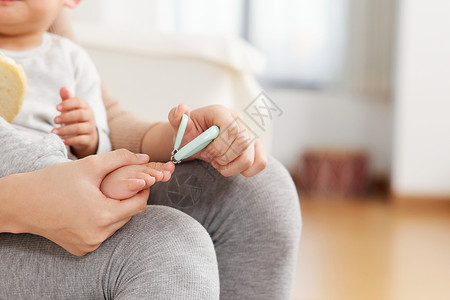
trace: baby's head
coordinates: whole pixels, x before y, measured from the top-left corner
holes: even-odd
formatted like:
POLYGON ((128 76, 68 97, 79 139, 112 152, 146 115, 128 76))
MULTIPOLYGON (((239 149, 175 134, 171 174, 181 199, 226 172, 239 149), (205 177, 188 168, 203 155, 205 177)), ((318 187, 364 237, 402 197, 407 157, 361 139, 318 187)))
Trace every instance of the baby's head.
POLYGON ((0 0, 0 37, 5 36, 13 36, 34 33, 43 33, 48 29, 55 19, 63 6, 74 8, 82 0, 0 0))

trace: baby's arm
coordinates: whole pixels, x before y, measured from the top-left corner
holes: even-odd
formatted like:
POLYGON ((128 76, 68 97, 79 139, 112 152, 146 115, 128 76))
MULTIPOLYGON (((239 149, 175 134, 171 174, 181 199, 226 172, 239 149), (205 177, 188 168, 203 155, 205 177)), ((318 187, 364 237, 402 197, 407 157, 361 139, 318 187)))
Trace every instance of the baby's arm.
POLYGON ((151 162, 144 165, 131 165, 120 168, 112 172, 105 177, 100 187, 103 194, 111 198, 120 200, 127 199, 135 195, 142 190, 148 188, 156 182, 161 181, 165 182, 169 180, 175 168, 174 164, 172 162, 164 163, 151 162))
POLYGON ((68 161, 66 149, 60 138, 52 134, 46 135, 43 139, 33 142, 27 137, 13 127, 0 116, 0 177, 8 176, 12 174, 30 172, 45 168, 54 164, 68 161))

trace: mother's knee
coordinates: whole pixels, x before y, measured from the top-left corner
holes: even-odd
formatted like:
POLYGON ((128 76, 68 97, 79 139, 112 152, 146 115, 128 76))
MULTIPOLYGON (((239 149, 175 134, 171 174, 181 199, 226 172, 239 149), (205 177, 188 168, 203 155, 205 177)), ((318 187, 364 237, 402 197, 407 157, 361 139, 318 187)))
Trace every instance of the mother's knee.
POLYGON ((230 201, 225 200, 229 206, 234 206, 234 210, 238 211, 238 215, 242 216, 238 222, 249 222, 249 220, 254 223, 248 226, 256 226, 264 227, 264 231, 287 241, 293 246, 297 246, 301 230, 301 217, 298 193, 291 177, 289 173, 283 165, 273 158, 269 156, 267 168, 255 176, 250 178, 245 178, 242 176, 236 177, 230 189, 234 195, 230 201))
POLYGON ((161 206, 148 206, 146 211, 135 216, 132 219, 123 229, 126 233, 124 234, 133 236, 133 241, 137 242, 140 246, 157 247, 161 250, 170 250, 166 253, 162 251, 161 255, 177 257, 184 256, 189 257, 189 255, 197 255, 198 251, 204 252, 204 257, 212 262, 215 260, 215 253, 213 244, 209 235, 202 225, 194 219, 181 211, 169 207, 161 206))
POLYGON ((117 233, 116 239, 121 240, 115 245, 115 265, 110 267, 120 280, 114 284, 116 288, 115 296, 122 295, 129 295, 130 292, 135 293, 136 283, 139 283, 148 295, 157 295, 166 299, 181 297, 201 299, 214 299, 219 297, 219 283, 217 261, 213 244, 207 232, 197 221, 185 214, 169 207, 155 206, 149 206, 145 212, 137 215, 117 233), (132 285, 127 284, 131 281, 132 285))

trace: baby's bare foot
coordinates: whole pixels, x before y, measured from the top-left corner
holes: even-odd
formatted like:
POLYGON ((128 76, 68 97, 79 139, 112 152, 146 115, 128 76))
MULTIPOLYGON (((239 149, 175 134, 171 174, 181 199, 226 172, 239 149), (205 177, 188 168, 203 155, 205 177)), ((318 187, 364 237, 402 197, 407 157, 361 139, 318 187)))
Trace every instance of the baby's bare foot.
POLYGON ((173 172, 175 168, 175 166, 172 162, 164 163, 166 164, 155 162, 150 162, 146 164, 143 166, 147 166, 148 174, 154 177, 156 181, 157 182, 161 181, 164 182, 168 181, 170 179, 173 172))
POLYGON ((102 182, 100 188, 103 193, 108 197, 120 200, 127 199, 135 195, 142 190, 151 186, 156 182, 161 181, 165 182, 169 180, 175 168, 174 164, 172 162, 164 163, 151 162, 144 165, 131 165, 120 168, 107 175, 102 182))

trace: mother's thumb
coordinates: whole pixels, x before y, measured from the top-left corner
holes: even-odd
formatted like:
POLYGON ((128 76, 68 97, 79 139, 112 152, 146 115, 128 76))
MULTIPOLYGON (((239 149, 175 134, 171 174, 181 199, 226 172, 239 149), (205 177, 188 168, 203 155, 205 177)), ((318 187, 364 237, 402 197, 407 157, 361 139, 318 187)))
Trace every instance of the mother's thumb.
POLYGON ((92 156, 87 157, 99 172, 102 173, 107 174, 121 167, 129 165, 143 164, 149 162, 149 156, 145 154, 136 154, 129 151, 125 149, 121 149, 103 154, 92 156))
POLYGON ((168 119, 170 123, 174 129, 177 129, 179 125, 183 114, 186 114, 189 118, 190 112, 189 108, 187 105, 183 104, 180 104, 175 107, 171 109, 168 115, 168 119))

